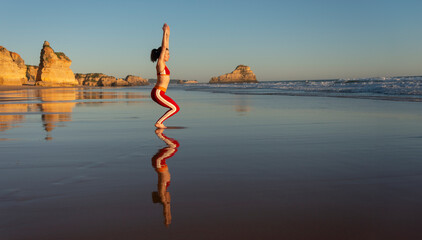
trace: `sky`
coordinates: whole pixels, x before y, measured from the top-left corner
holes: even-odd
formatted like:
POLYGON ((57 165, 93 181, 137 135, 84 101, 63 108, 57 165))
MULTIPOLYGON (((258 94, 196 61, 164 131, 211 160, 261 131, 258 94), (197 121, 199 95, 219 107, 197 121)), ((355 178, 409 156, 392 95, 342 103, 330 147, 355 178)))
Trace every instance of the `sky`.
POLYGON ((72 61, 71 69, 75 73, 94 73, 98 72, 117 77, 135 75, 147 78, 156 78, 155 65, 149 59, 151 50, 161 45, 163 23, 170 25, 170 59, 167 64, 171 72, 171 78, 208 82, 211 77, 231 72, 240 64, 250 66, 259 81, 328 79, 343 78, 357 78, 414 75, 422 75, 422 19, 420 15, 422 0, 298 0, 286 1, 250 0, 176 1, 141 1, 117 0, 32 1, 0 0, 0 46, 20 54, 27 65, 38 65, 43 42, 47 40, 56 52, 64 52, 72 61))

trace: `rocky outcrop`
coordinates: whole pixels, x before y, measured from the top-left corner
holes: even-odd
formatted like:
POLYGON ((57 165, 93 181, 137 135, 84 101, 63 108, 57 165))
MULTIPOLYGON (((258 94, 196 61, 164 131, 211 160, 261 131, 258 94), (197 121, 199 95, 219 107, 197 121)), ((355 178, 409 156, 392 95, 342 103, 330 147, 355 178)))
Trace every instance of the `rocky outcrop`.
POLYGON ((118 86, 116 87, 126 86, 130 86, 130 84, 125 80, 120 78, 118 79, 113 83, 112 82, 112 86, 118 86))
POLYGON ((199 82, 196 80, 178 80, 178 82, 176 83, 181 84, 196 84, 199 82))
POLYGON ((142 78, 137 76, 129 75, 124 79, 119 78, 118 80, 115 76, 110 76, 100 73, 90 73, 84 74, 78 73, 74 75, 77 81, 78 81, 80 85, 91 86, 118 86, 116 87, 123 86, 134 86, 149 85, 149 84, 148 80, 142 78))
POLYGON ((0 85, 13 85, 18 86, 26 83, 26 66, 23 59, 20 56, 20 55, 14 52, 10 52, 4 47, 0 46, 0 85))
POLYGON ((64 53, 60 52, 56 52, 51 48, 49 42, 45 41, 41 52, 39 68, 37 72, 36 85, 45 86, 74 86, 79 85, 75 78, 74 74, 70 68, 72 62, 64 53))
POLYGON ((116 84, 117 79, 116 78, 112 76, 107 76, 106 74, 106 76, 101 78, 97 83, 97 86, 112 86, 115 82, 116 84))
POLYGON ((145 85, 149 85, 149 84, 148 80, 137 76, 129 75, 124 79, 132 86, 138 86, 145 85))
POLYGON ((208 83, 256 83, 257 81, 255 74, 254 74, 250 68, 250 67, 244 65, 240 65, 236 67, 236 68, 233 72, 216 77, 211 78, 210 82, 208 83))
POLYGON ((38 69, 38 66, 28 65, 27 64, 26 74, 27 80, 30 82, 35 82, 36 80, 37 73, 38 69))
POLYGON ((75 74, 75 79, 78 81, 79 85, 90 86, 99 86, 98 83, 103 79, 106 81, 110 81, 110 85, 108 86, 111 86, 111 82, 115 81, 117 79, 114 77, 110 76, 100 73, 90 73, 84 74, 79 73, 75 74))

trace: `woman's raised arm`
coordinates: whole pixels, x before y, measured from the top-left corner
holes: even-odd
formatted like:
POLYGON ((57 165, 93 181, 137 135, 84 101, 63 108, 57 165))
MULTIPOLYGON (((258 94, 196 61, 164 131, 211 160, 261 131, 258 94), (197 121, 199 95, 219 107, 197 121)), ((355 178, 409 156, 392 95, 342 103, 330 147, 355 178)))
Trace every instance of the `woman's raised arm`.
POLYGON ((163 31, 162 48, 161 53, 158 60, 158 64, 164 64, 164 58, 167 48, 168 50, 169 44, 169 40, 170 30, 169 26, 165 23, 163 26, 163 31))

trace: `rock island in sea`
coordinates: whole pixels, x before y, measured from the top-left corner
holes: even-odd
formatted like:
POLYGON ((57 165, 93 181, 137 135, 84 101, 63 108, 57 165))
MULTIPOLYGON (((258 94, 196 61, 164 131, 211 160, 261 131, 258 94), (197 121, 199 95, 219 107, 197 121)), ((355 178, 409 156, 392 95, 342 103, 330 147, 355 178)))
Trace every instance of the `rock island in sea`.
POLYGON ((255 75, 249 66, 241 65, 240 65, 236 67, 236 68, 233 72, 229 73, 216 77, 212 77, 209 83, 254 83, 258 82, 255 75))

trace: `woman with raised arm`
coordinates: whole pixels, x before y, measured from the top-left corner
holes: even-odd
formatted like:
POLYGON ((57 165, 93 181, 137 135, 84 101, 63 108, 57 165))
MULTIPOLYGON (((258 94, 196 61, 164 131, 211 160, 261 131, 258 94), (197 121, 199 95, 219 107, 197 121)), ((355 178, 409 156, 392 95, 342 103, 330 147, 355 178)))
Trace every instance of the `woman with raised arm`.
POLYGON ((169 109, 162 117, 158 119, 155 125, 158 128, 168 128, 162 123, 167 119, 177 113, 180 109, 176 102, 165 94, 170 80, 170 72, 166 64, 169 59, 169 41, 170 29, 168 25, 164 23, 163 30, 163 34, 162 45, 157 49, 153 49, 151 52, 151 61, 153 62, 157 61, 156 67, 157 75, 157 82, 155 86, 151 92, 151 98, 160 105, 169 109))

